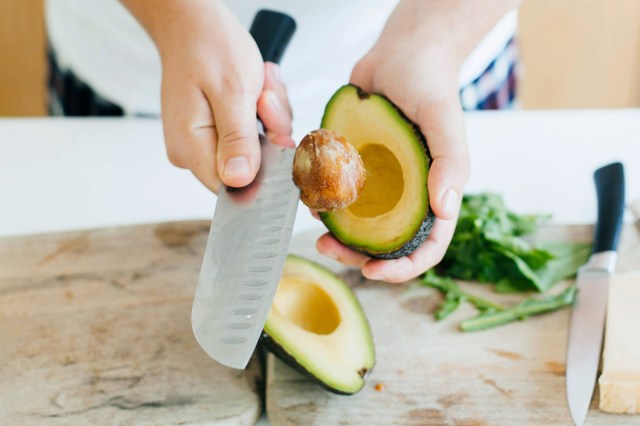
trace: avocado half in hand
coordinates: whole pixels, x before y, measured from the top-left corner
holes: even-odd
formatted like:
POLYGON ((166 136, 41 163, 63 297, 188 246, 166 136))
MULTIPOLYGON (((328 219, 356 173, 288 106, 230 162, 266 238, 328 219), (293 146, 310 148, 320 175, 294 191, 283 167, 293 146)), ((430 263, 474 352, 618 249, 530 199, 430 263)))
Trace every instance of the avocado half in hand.
POLYGON ((371 370, 375 363, 374 345, 368 322, 361 306, 351 288, 343 281, 325 267, 300 257, 289 255, 285 264, 282 277, 264 328, 262 340, 269 350, 288 364, 315 380, 330 391, 340 394, 354 394, 364 386, 366 374, 371 370))
POLYGON ((375 258, 392 259, 412 254, 427 238, 436 218, 430 209, 427 182, 431 160, 425 139, 419 128, 408 119, 391 101, 382 95, 366 93, 355 85, 346 85, 339 89, 328 102, 322 120, 321 127, 338 133, 354 146, 362 158, 366 172, 366 177, 362 193, 355 202, 344 209, 319 213, 320 218, 332 235, 348 247, 375 258))

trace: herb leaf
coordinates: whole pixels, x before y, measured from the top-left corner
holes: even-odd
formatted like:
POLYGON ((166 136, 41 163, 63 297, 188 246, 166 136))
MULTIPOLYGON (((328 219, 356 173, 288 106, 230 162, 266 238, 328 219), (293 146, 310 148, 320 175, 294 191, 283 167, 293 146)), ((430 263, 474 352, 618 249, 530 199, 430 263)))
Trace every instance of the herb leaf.
POLYGON ((573 286, 555 296, 539 299, 529 298, 514 306, 506 307, 462 290, 454 279, 496 284, 494 289, 499 292, 545 292, 558 282, 575 275, 577 269, 587 261, 591 251, 591 244, 566 242, 542 242, 532 240, 530 236, 536 231, 540 223, 548 219, 549 215, 519 215, 507 209, 501 196, 492 192, 464 196, 455 233, 443 260, 437 269, 438 273, 432 270, 425 273, 420 281, 423 285, 438 289, 445 297, 435 315, 437 320, 444 319, 458 308, 462 302, 466 301, 474 305, 480 312, 477 317, 462 322, 461 329, 465 331, 479 330, 504 324, 533 315, 558 309, 572 304, 577 290, 573 286))
POLYGON ((586 262, 589 255, 589 245, 582 243, 549 243, 533 242, 525 237, 535 232, 541 222, 548 219, 549 215, 519 215, 508 210, 499 194, 483 193, 464 196, 455 234, 441 264, 438 268, 440 273, 452 278, 497 284, 496 290, 500 292, 529 291, 533 290, 543 292, 558 282, 575 274, 578 267, 586 262))

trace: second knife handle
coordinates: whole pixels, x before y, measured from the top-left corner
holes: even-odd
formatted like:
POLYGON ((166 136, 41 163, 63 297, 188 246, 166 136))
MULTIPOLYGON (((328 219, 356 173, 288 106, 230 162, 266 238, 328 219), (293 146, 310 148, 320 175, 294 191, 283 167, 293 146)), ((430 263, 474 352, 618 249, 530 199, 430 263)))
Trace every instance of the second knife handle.
POLYGON ((594 238, 593 249, 593 253, 608 251, 616 251, 618 246, 619 239, 622 227, 625 201, 625 186, 624 169, 622 163, 616 162, 600 168, 594 174, 597 199, 597 219, 594 238))

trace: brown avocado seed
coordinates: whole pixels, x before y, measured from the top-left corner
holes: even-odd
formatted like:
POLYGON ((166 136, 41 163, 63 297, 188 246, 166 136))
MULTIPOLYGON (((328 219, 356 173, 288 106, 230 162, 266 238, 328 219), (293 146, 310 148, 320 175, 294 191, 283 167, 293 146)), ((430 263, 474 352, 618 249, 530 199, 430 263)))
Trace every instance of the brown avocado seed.
POLYGON ((293 166, 293 181, 300 190, 302 202, 313 210, 322 211, 333 211, 342 209, 355 202, 361 193, 364 186, 366 172, 361 158, 357 150, 341 136, 332 131, 324 129, 318 129, 307 134, 296 149, 293 166))

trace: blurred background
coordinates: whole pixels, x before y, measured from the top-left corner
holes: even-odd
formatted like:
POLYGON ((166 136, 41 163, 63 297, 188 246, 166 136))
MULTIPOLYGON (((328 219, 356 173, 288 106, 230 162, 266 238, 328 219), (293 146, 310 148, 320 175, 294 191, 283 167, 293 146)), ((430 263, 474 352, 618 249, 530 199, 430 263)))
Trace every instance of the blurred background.
MULTIPOLYGON (((615 0, 615 7, 607 0, 524 0, 520 9, 519 22, 519 43, 523 69, 519 81, 519 98, 521 107, 530 109, 537 108, 615 108, 640 106, 640 0, 615 0)), ((2 65, 0 69, 0 116, 40 116, 46 114, 45 84, 46 66, 43 0, 1 0, 0 5, 0 55, 2 65)))

